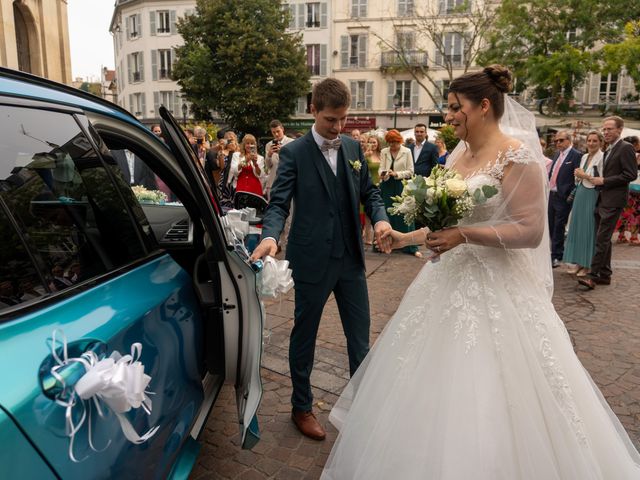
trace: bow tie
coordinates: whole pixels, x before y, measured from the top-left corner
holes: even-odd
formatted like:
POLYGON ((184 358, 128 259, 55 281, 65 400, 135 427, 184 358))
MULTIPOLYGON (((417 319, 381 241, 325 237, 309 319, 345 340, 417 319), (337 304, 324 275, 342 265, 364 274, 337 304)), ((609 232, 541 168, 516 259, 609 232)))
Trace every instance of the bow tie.
POLYGON ((324 140, 322 145, 321 145, 320 149, 322 152, 326 152, 330 150, 330 149, 339 150, 339 149, 341 145, 341 140, 339 136, 338 138, 337 138, 333 140, 324 140))

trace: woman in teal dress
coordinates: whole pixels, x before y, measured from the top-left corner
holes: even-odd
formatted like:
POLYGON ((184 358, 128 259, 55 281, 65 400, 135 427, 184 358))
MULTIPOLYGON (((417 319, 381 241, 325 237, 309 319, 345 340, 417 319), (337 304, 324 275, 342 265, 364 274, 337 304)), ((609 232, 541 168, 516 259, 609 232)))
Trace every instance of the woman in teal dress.
MULTIPOLYGON (((380 160, 381 146, 380 139, 374 135, 368 136, 366 147, 364 154, 366 161, 367 159, 368 168, 373 184, 377 186, 379 183, 379 177, 378 173, 380 165, 380 160)), ((363 230, 363 238, 365 245, 372 245, 373 239, 374 237, 373 230, 370 219, 366 215, 363 230)))
POLYGON ((571 213, 569 228, 564 251, 563 262, 576 265, 569 269, 569 273, 574 273, 581 277, 589 273, 592 259, 595 252, 596 229, 595 218, 595 210, 598 194, 593 184, 587 179, 591 176, 597 176, 596 169, 601 175, 603 170, 602 164, 603 156, 602 147, 604 138, 598 131, 590 131, 587 136, 587 152, 582 158, 580 167, 575 170, 577 185, 571 213))
MULTIPOLYGON (((382 149, 380 157, 381 157, 379 172, 381 194, 386 208, 390 208, 393 204, 392 197, 400 195, 404 188, 402 180, 411 178, 414 174, 413 160, 412 155, 410 150, 402 145, 403 138, 397 130, 393 129, 386 133, 385 139, 389 147, 382 149)), ((405 233, 415 230, 414 224, 407 225, 401 215, 394 215, 388 214, 392 228, 396 231, 405 233)), ((415 255, 417 257, 422 257, 417 246, 414 245, 403 248, 403 252, 415 255)))

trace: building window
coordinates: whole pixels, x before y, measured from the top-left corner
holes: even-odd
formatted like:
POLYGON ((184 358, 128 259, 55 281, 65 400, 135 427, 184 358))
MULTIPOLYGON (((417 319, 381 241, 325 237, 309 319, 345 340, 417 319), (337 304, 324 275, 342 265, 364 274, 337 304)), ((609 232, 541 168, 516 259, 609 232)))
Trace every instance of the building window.
POLYGON ((467 13, 466 12, 470 11, 471 0, 439 0, 439 13, 442 14, 467 13))
POLYGON ((396 32, 396 40, 397 50, 401 52, 409 52, 414 50, 415 44, 415 36, 414 32, 396 32))
POLYGON ((143 60, 142 52, 134 52, 128 56, 128 63, 129 83, 140 82, 144 81, 144 77, 143 60))
POLYGON ((372 110, 373 88, 373 81, 350 81, 351 101, 351 109, 356 110, 372 110))
POLYGON ((450 84, 450 80, 437 80, 436 83, 437 88, 434 94, 434 98, 436 101, 438 107, 442 108, 446 108, 448 105, 448 101, 447 92, 450 84))
POLYGON ((127 20, 127 39, 135 39, 141 37, 142 31, 141 33, 141 29, 140 18, 141 18, 140 14, 136 14, 128 17, 127 20))
POLYGON ((157 33, 170 33, 171 30, 170 25, 170 14, 168 10, 163 11, 157 11, 158 18, 158 22, 157 33))
POLYGON ((441 38, 441 44, 436 46, 436 66, 447 66, 458 67, 464 65, 464 34, 457 32, 447 32, 441 38))
POLYGON ((145 103, 144 99, 145 93, 135 93, 130 95, 130 112, 134 114, 135 116, 140 117, 144 117, 145 113, 145 103))
POLYGON ((411 108, 411 80, 397 80, 396 83, 395 93, 399 100, 397 105, 401 108, 411 108))
POLYGON ((158 51, 159 58, 159 62, 158 79, 171 79, 171 68, 172 64, 171 53, 171 49, 162 49, 158 51))
POLYGON ((341 68, 366 68, 367 62, 367 44, 368 40, 367 35, 345 35, 341 36, 341 68))
POLYGON ((618 74, 610 74, 606 75, 602 74, 600 80, 599 99, 600 103, 617 103, 618 83, 618 74))
POLYGON ((352 0, 351 9, 351 18, 363 18, 367 17, 367 0, 352 0))
POLYGON ((316 76, 320 75, 320 57, 321 59, 320 50, 320 44, 311 44, 307 46, 307 66, 311 75, 316 76))
POLYGON ((402 17, 403 16, 409 16, 414 14, 414 1, 412 0, 398 0, 398 16, 402 17))
POLYGON ((307 13, 306 28, 320 28, 320 3, 307 3, 306 6, 307 13))

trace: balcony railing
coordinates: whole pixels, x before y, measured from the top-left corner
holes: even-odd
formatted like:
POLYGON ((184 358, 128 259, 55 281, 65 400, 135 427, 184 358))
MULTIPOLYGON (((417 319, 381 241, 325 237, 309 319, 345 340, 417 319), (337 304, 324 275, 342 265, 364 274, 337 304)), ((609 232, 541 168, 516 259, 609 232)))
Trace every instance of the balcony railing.
POLYGON ((159 69, 159 79, 166 79, 170 78, 171 74, 171 70, 169 69, 159 69))
POLYGON ((141 73, 139 72, 133 72, 132 77, 134 82, 138 82, 141 81, 141 73))
POLYGON ((306 27, 309 28, 319 28, 320 26, 320 21, 307 21, 306 23, 306 27))
POLYGON ((428 67, 428 56, 426 52, 416 51, 407 51, 402 53, 396 52, 382 52, 381 57, 381 69, 394 68, 403 68, 424 67, 428 67))
POLYGON ((316 76, 320 75, 320 65, 307 65, 308 70, 311 75, 315 75, 316 76))

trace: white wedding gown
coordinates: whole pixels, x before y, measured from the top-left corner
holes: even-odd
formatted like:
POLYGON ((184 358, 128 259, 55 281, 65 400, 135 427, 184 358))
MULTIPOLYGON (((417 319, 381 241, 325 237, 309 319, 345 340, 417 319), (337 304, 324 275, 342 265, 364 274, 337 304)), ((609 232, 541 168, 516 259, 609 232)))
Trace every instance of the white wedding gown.
MULTIPOLYGON (((340 431, 321 478, 325 480, 381 479, 410 480, 613 480, 640 479, 640 457, 622 426, 573 351, 571 340, 548 295, 522 250, 463 244, 444 254, 438 263, 427 263, 407 291, 396 312, 331 412, 330 419, 340 431)), ((487 170, 467 179, 471 187, 492 184, 501 189, 500 175, 487 170)), ((502 200, 500 193, 475 210, 469 222, 483 221, 502 200)))

